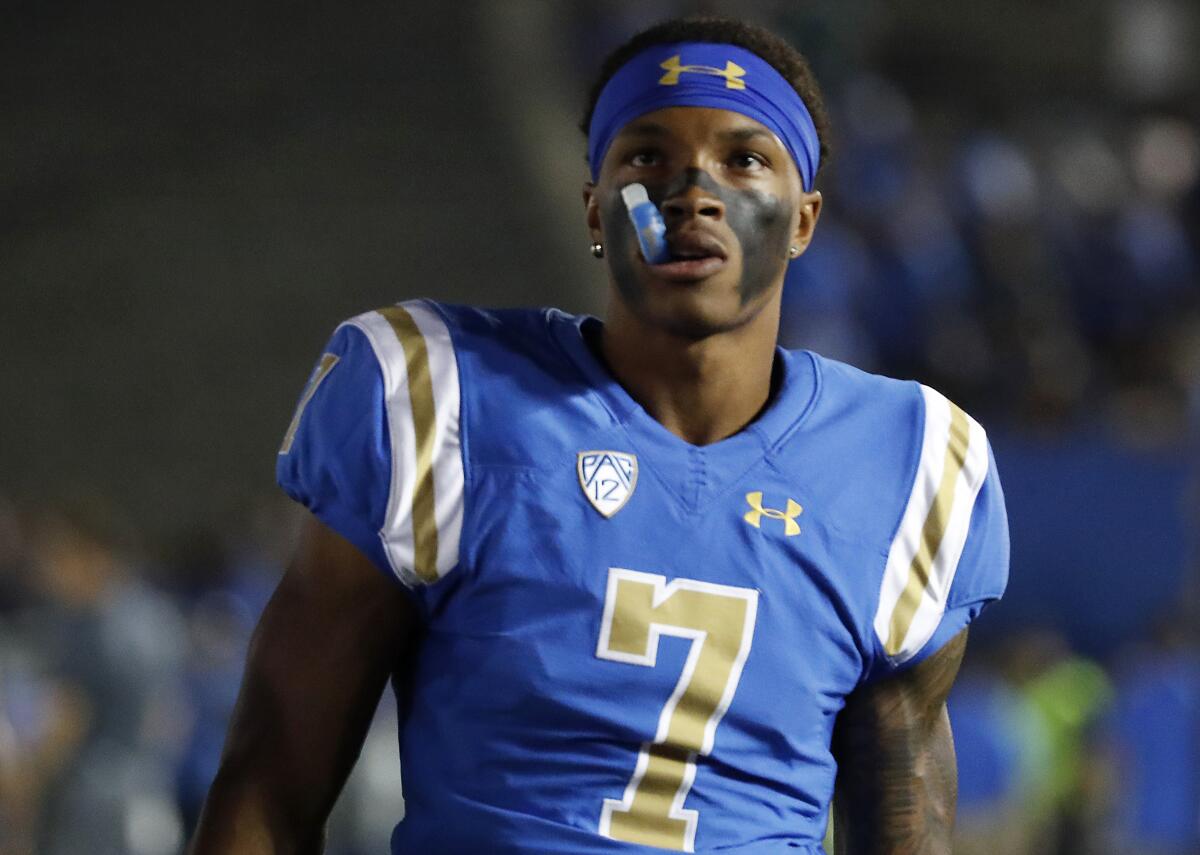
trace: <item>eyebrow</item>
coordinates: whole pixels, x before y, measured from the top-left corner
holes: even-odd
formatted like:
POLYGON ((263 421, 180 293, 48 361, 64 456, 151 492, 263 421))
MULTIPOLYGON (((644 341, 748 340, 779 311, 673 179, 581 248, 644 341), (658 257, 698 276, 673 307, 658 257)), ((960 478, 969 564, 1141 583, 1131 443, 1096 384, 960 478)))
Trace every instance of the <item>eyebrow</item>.
POLYGON ((671 134, 665 126, 653 122, 645 121, 631 124, 622 129, 618 135, 623 136, 629 135, 631 136, 660 138, 671 134))
POLYGON ((718 135, 721 139, 726 140, 740 142, 746 142, 759 137, 772 141, 774 140, 774 135, 765 129, 751 126, 744 127, 720 132, 718 135))

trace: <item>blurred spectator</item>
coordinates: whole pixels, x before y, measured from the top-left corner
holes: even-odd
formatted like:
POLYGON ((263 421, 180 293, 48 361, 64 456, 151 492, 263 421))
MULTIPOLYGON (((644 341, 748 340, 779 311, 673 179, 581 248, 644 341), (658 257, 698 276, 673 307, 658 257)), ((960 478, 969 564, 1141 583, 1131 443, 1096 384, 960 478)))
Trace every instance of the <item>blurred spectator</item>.
MULTIPOLYGON (((202 804, 217 770, 225 736, 239 690, 251 633, 278 577, 278 558, 264 554, 258 542, 243 550, 230 550, 222 533, 206 528, 195 528, 179 535, 171 546, 163 574, 185 617, 187 650, 183 680, 186 702, 190 711, 191 727, 174 775, 184 825, 189 834, 197 822, 202 804)), ((281 520, 273 519, 272 541, 286 528, 281 520)), ((266 532, 262 532, 261 544, 267 542, 266 532)))
POLYGON ((1109 748, 1115 765, 1111 803, 1111 846, 1113 852, 1137 852, 1143 855, 1183 855, 1200 852, 1200 647, 1197 643, 1194 624, 1181 615, 1161 626, 1153 642, 1132 652, 1117 671, 1114 706, 1109 719, 1109 748))
MULTIPOLYGON (((958 806, 954 851, 960 855, 1031 855, 1046 838, 1050 817, 1034 795, 1047 791, 1050 771, 1047 761, 1049 737, 1044 721, 990 663, 970 668, 957 679, 948 704, 954 735, 958 769, 958 806)), ((971 662, 980 661, 978 650, 972 654, 971 662)))
POLYGON ((1045 830, 1036 851, 1052 855, 1084 855, 1093 851, 1100 825, 1097 813, 1104 773, 1095 753, 1097 726, 1111 703, 1113 690, 1109 678, 1099 664, 1073 653, 1060 635, 1050 631, 1034 631, 1011 641, 1002 666, 1007 680, 1017 689, 1029 713, 1036 718, 1038 730, 1044 735, 1044 750, 1027 795, 1045 830))
POLYGON ((14 505, 0 498, 0 855, 22 855, 34 851, 36 834, 47 789, 58 778, 84 737, 86 700, 80 691, 48 670, 27 630, 24 611, 29 605, 35 578, 26 538, 14 505))
POLYGON ((77 737, 61 753, 61 763, 42 767, 47 780, 40 801, 35 851, 49 855, 84 852, 141 855, 169 855, 179 849, 183 831, 169 781, 186 718, 179 687, 185 645, 179 611, 165 596, 148 586, 132 567, 127 543, 112 511, 101 499, 85 498, 61 504, 35 518, 30 542, 35 588, 30 602, 15 621, 18 631, 10 647, 34 661, 42 691, 31 691, 47 720, 77 737))
POLYGON ((398 727, 396 698, 391 691, 386 691, 366 739, 358 762, 330 819, 331 837, 337 841, 327 849, 328 855, 376 855, 387 852, 393 827, 404 817, 401 769, 398 759, 397 731, 398 727))

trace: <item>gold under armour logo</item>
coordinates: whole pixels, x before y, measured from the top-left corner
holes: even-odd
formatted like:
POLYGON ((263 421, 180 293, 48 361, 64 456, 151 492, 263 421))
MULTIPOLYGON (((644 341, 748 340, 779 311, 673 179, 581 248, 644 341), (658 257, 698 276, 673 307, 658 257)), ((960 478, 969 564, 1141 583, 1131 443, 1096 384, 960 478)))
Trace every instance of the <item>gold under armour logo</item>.
POLYGON ((727 61, 724 69, 711 66, 699 65, 682 65, 680 53, 659 64, 667 72, 657 81, 661 85, 677 85, 681 74, 687 72, 719 76, 725 79, 727 89, 746 89, 745 81, 740 79, 746 75, 746 70, 731 61, 727 61))
POLYGON ((745 500, 751 509, 742 516, 745 521, 756 528, 760 528, 762 517, 766 517, 783 521, 785 526, 785 537, 800 535, 801 529, 795 518, 803 512, 802 506, 788 497, 786 511, 764 507, 762 503, 763 492, 759 491, 752 491, 745 494, 745 500))

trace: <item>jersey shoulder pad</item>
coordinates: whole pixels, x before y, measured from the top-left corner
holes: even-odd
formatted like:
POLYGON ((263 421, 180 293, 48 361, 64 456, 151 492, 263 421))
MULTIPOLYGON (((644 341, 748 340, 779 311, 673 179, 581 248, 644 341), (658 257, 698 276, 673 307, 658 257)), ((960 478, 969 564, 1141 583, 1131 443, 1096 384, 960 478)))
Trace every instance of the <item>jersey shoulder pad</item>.
POLYGON ((1009 541, 1004 499, 988 439, 982 426, 951 401, 929 387, 913 384, 920 392, 918 407, 922 412, 919 455, 899 524, 889 546, 873 624, 881 671, 915 663, 933 653, 977 616, 987 603, 1002 596, 1008 577, 1009 541))
POLYGON ((426 301, 410 301, 353 317, 337 327, 301 398, 277 459, 277 479, 284 490, 409 587, 435 583, 457 566, 463 518, 464 476, 460 422, 459 373, 450 327, 437 304, 426 301))

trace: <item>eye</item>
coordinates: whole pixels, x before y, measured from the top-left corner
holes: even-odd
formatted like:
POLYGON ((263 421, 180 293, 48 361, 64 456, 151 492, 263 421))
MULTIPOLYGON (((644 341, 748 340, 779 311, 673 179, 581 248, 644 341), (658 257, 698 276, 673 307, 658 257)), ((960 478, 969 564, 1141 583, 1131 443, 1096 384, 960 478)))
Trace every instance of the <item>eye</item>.
POLYGON ((750 172, 756 172, 770 167, 770 163, 764 156, 756 152, 748 151, 742 151, 734 154, 730 159, 730 165, 739 170, 750 172))
POLYGON ((629 164, 635 167, 644 168, 658 166, 662 161, 662 156, 658 151, 651 149, 644 149, 633 152, 628 159, 629 164))

